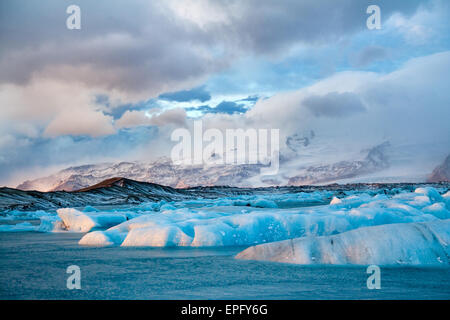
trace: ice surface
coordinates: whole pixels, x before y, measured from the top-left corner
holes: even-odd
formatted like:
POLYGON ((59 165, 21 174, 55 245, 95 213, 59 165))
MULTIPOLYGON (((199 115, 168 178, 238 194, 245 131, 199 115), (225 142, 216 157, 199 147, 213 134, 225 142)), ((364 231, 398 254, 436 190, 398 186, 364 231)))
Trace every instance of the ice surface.
POLYGON ((57 216, 51 215, 41 217, 41 223, 39 231, 46 232, 50 232, 67 231, 84 233, 96 228, 107 228, 121 223, 127 220, 127 215, 111 212, 99 212, 89 209, 86 213, 72 208, 57 209, 57 216))
POLYGON ((336 197, 333 197, 333 198, 330 203, 330 205, 342 204, 342 200, 336 197))
POLYGON ((59 232, 68 231, 66 227, 63 223, 60 217, 56 215, 49 215, 40 217, 41 222, 38 231, 43 232, 59 232))
POLYGON ((350 264, 366 265, 370 264, 383 265, 403 264, 410 265, 433 265, 450 264, 450 219, 418 223, 393 224, 361 228, 336 235, 319 237, 315 236, 299 238, 249 247, 237 255, 236 259, 273 261, 277 262, 301 264, 335 264, 339 265, 350 264))
POLYGON ((0 225, 0 232, 20 232, 31 231, 35 231, 37 230, 37 226, 33 226, 31 223, 27 222, 23 222, 23 223, 14 224, 6 225, 0 225))
MULTIPOLYGON (((248 197, 222 199, 215 201, 203 199, 170 204, 165 202, 161 205, 149 204, 139 206, 139 216, 119 224, 107 230, 89 233, 80 240, 80 244, 100 246, 105 245, 170 247, 174 246, 192 246, 197 247, 251 245, 307 236, 324 236, 336 234, 362 227, 398 223, 423 222, 450 218, 449 207, 437 190, 430 188, 419 188, 414 192, 402 192, 393 196, 382 194, 372 195, 364 193, 350 195, 338 200, 333 199, 332 204, 300 208, 279 208, 280 204, 296 200, 293 195, 284 195, 268 196, 267 203, 260 198, 251 199, 253 204, 241 206, 241 202, 249 203, 248 197), (275 209, 273 203, 277 205, 275 209)), ((315 196, 323 199, 324 194, 315 196)))
POLYGON ((81 232, 86 233, 78 243, 85 246, 129 246, 172 247, 177 246, 196 247, 269 245, 249 248, 244 255, 248 258, 298 263, 311 263, 362 264, 371 263, 390 264, 394 263, 419 264, 448 263, 448 227, 450 216, 450 194, 447 188, 420 187, 413 191, 408 184, 405 188, 391 189, 354 189, 290 193, 280 191, 227 195, 214 199, 203 199, 199 193, 198 198, 173 201, 166 200, 121 206, 73 208, 61 208, 57 212, 37 211, 31 212, 11 211, 4 213, 0 218, 9 224, 0 226, 0 232, 23 231, 58 232, 81 232), (298 243, 299 248, 294 255, 285 243, 298 243), (27 220, 41 220, 40 226, 29 224, 27 220), (288 242, 279 242, 288 239, 296 239, 288 242))

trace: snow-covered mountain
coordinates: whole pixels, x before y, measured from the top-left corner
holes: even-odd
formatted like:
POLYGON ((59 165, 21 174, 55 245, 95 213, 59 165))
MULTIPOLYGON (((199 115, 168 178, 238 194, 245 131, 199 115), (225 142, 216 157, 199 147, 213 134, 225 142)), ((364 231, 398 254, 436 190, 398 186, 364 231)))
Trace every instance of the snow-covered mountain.
POLYGON ((257 164, 197 166, 177 165, 172 162, 170 158, 163 157, 153 162, 135 162, 103 163, 71 167, 46 177, 26 181, 16 187, 25 190, 52 191, 72 191, 84 188, 114 177, 122 177, 139 181, 154 183, 177 188, 183 188, 199 186, 221 186, 252 187, 276 185, 303 185, 325 183, 362 175, 386 168, 390 165, 385 150, 390 144, 384 143, 368 150, 361 160, 351 160, 323 165, 309 165, 305 168, 299 166, 294 158, 281 158, 281 167, 285 166, 294 169, 287 172, 281 170, 279 176, 260 176, 261 165, 257 164))
POLYGON ((313 166, 310 166, 306 168, 299 174, 289 179, 289 185, 300 185, 324 183, 337 180, 351 178, 380 171, 389 167, 389 160, 386 154, 386 149, 390 146, 389 142, 385 142, 368 150, 367 155, 363 160, 352 160, 342 161, 330 164, 313 166))
MULTIPOLYGON (((72 191, 81 189, 115 177, 122 177, 139 181, 159 184, 176 188, 185 188, 199 186, 218 186, 251 187, 290 185, 298 186, 336 183, 371 182, 408 182, 404 178, 393 179, 383 178, 383 173, 391 167, 391 147, 389 142, 385 142, 338 161, 302 163, 301 155, 295 154, 289 157, 283 154, 280 157, 280 170, 278 174, 273 176, 260 176, 261 164, 222 165, 179 165, 173 164, 170 158, 164 157, 152 162, 134 162, 102 163, 71 167, 46 177, 25 181, 16 187, 22 190, 53 191, 72 191), (371 175, 379 173, 378 178, 366 179, 371 175)), ((449 157, 446 162, 438 167, 430 178, 430 182, 448 181, 449 173, 449 157)), ((292 147, 296 141, 300 146, 305 140, 301 138, 291 142, 292 147)), ((425 178, 414 180, 414 182, 425 182, 425 178)), ((406 160, 401 160, 403 164, 406 160)))
POLYGON ((450 181, 450 155, 448 155, 442 164, 436 167, 428 179, 429 182, 437 182, 446 181, 446 182, 450 181))
POLYGON ((260 165, 236 165, 228 166, 224 165, 216 166, 183 166, 173 164, 169 158, 164 157, 150 163, 138 162, 103 163, 73 167, 68 168, 46 177, 25 181, 16 188, 23 190, 54 191, 72 191, 84 188, 114 177, 122 177, 139 181, 155 183, 167 186, 181 188, 196 186, 231 185, 234 186, 250 186, 244 182, 249 177, 259 174, 260 165))
MULTIPOLYGON (((409 184, 395 183, 383 184, 371 183, 367 184, 363 183, 340 185, 336 184, 324 186, 295 186, 252 188, 225 187, 221 186, 197 187, 179 189, 146 182, 142 182, 120 177, 115 177, 102 181, 97 184, 71 192, 61 191, 42 192, 38 191, 27 191, 4 187, 0 189, 0 212, 19 211, 48 210, 53 211, 62 207, 73 207, 96 206, 102 207, 139 205, 146 202, 194 200, 203 199, 217 199, 225 197, 241 197, 266 196, 281 197, 285 194, 299 194, 302 199, 292 200, 285 202, 281 201, 276 205, 290 207, 300 201, 301 206, 308 205, 327 204, 333 196, 343 196, 347 191, 356 192, 378 193, 389 194, 396 194, 398 189, 409 190, 424 186, 424 184, 409 184)), ((237 199, 235 205, 262 207, 266 206, 267 202, 248 202, 237 199)), ((448 183, 440 183, 438 184, 426 184, 437 188, 448 188, 448 183)))

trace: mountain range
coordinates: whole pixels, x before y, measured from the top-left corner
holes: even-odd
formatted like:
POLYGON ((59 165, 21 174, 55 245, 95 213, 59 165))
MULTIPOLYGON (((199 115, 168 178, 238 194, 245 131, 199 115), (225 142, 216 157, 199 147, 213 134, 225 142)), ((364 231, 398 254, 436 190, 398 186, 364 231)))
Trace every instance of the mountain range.
MULTIPOLYGON (((164 157, 152 162, 133 162, 103 163, 69 167, 46 177, 25 181, 16 187, 21 190, 52 191, 74 191, 94 185, 102 181, 116 177, 122 177, 138 181, 160 184, 174 188, 186 188, 200 186, 219 186, 252 187, 289 185, 296 186, 336 183, 341 180, 348 184, 348 178, 357 178, 384 170, 390 167, 390 159, 386 151, 390 146, 389 142, 385 142, 367 150, 361 159, 353 159, 322 164, 310 164, 306 166, 299 166, 290 158, 280 157, 280 166, 285 165, 293 169, 288 172, 283 172, 275 176, 260 176, 261 164, 222 165, 174 165, 169 157, 164 157)), ((429 177, 428 182, 450 181, 450 155, 441 165, 437 167, 429 177)))
MULTIPOLYGON (((297 193, 303 192, 308 193, 320 191, 330 191, 332 195, 317 202, 312 201, 309 205, 320 204, 328 204, 332 197, 345 195, 345 191, 365 190, 365 192, 371 192, 396 193, 400 190, 408 190, 412 191, 416 188, 426 184, 394 183, 364 183, 340 185, 334 184, 319 186, 294 186, 251 188, 243 188, 219 186, 181 188, 177 189, 152 183, 137 181, 121 177, 115 177, 91 186, 74 191, 52 191, 48 192, 32 191, 27 191, 6 187, 0 188, 0 213, 4 214, 15 209, 22 212, 40 210, 53 211, 59 208, 70 207, 80 207, 91 206, 99 208, 107 208, 111 206, 137 205, 147 202, 190 200, 209 199, 247 195, 252 196, 266 194, 297 193)), ((449 183, 429 184, 434 187, 449 188, 449 183)))

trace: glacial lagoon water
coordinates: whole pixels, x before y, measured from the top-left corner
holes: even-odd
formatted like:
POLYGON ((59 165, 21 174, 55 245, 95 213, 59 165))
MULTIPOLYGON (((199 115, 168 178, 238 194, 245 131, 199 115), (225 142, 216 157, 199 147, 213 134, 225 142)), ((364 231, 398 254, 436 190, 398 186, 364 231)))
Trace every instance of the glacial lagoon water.
POLYGON ((381 290, 368 290, 366 283, 368 275, 365 266, 302 266, 277 263, 235 260, 234 256, 246 247, 198 248, 87 247, 77 245, 83 234, 69 233, 10 232, 0 234, 0 299, 446 299, 450 299, 450 267, 381 267, 381 290), (78 265, 81 270, 81 290, 69 290, 66 286, 67 277, 66 268, 71 265, 78 265))

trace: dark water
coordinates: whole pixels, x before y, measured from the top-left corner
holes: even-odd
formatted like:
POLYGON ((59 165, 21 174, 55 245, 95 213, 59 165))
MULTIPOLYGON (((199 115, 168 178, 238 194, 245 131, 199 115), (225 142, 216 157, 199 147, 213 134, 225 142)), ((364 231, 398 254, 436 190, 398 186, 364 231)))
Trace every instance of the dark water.
POLYGON ((189 249, 121 248, 91 248, 81 247, 77 243, 81 235, 66 233, 57 234, 26 232, 20 233, 0 233, 0 299, 446 299, 450 299, 450 268, 381 267, 381 290, 369 290, 366 286, 367 275, 365 267, 319 266, 303 266, 236 260, 232 257, 244 248, 212 249, 189 249), (66 286, 67 275, 66 268, 70 265, 78 265, 81 269, 81 290, 69 290, 66 286))

